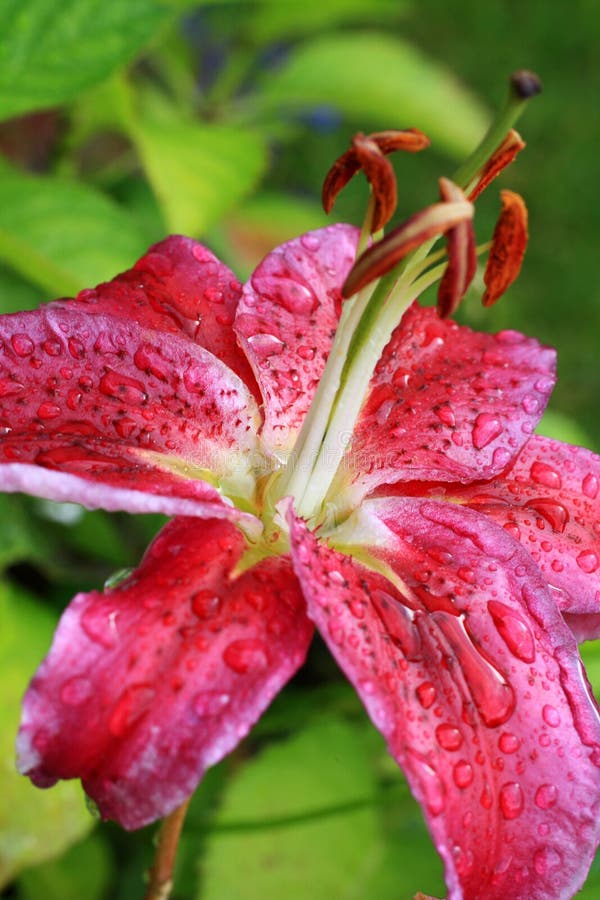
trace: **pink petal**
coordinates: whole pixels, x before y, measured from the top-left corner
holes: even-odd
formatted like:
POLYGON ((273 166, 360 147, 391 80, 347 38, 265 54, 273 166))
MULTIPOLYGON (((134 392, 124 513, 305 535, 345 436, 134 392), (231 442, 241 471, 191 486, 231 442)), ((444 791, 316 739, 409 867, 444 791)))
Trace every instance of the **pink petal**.
POLYGON ((354 502, 381 484, 419 480, 469 483, 477 479, 490 478, 502 471, 527 440, 540 418, 554 384, 555 353, 517 332, 507 331, 494 335, 474 332, 451 321, 441 321, 435 310, 413 304, 392 337, 372 378, 371 389, 355 431, 355 436, 345 464, 356 474, 352 490, 354 502))
MULTIPOLYGON (((511 467, 499 478, 489 483, 451 490, 454 498, 489 516, 504 527, 508 533, 522 543, 544 574, 562 611, 571 615, 597 616, 600 612, 600 457, 589 451, 536 435, 528 441, 511 467)), ((592 627, 592 636, 596 633, 593 619, 586 619, 592 627)))
MULTIPOLYGON (((201 483, 210 470, 217 484, 241 466, 244 455, 255 450, 260 416, 254 398, 244 383, 220 360, 182 334, 151 331, 130 317, 83 313, 80 302, 51 304, 39 310, 0 318, 0 462, 13 464, 9 472, 0 464, 0 488, 34 490, 27 479, 32 464, 54 472, 76 475, 77 479, 38 478, 35 482, 42 495, 52 497, 57 490, 63 499, 85 502, 82 479, 113 487, 178 495, 223 504, 213 487, 201 483)), ((118 506, 115 495, 106 493, 109 509, 118 506)), ((96 491, 93 505, 104 505, 101 492, 96 491)))
POLYGON ((456 505, 409 499, 365 502, 353 529, 348 523, 337 536, 353 542, 356 559, 329 548, 296 519, 291 521, 294 565, 313 619, 406 774, 414 794, 421 803, 438 852, 443 857, 450 900, 523 900, 572 896, 582 884, 600 836, 600 720, 583 672, 575 643, 553 602, 535 564, 511 537, 484 517, 456 505), (358 561, 370 559, 389 566, 396 584, 358 561))
POLYGON ((246 546, 241 533, 228 522, 179 518, 168 524, 151 546, 137 572, 114 590, 77 595, 62 617, 50 652, 27 691, 18 745, 20 770, 40 786, 49 786, 58 779, 79 777, 104 817, 116 819, 128 829, 137 828, 172 811, 196 788, 205 768, 216 763, 239 743, 273 698, 303 662, 313 629, 305 614, 303 599, 288 557, 267 558, 238 577, 232 573, 246 546))
POLYGON ((309 407, 325 365, 341 309, 341 286, 354 260, 358 234, 357 229, 344 225, 334 225, 318 231, 311 232, 278 247, 258 266, 244 290, 235 321, 235 329, 255 373, 265 404, 265 421, 263 437, 266 447, 290 449, 309 407))
POLYGON ((259 394, 251 370, 231 328, 243 288, 231 271, 205 247, 189 238, 174 235, 152 246, 133 268, 94 289, 81 292, 75 302, 88 314, 97 314, 135 320, 141 325, 163 333, 184 335, 219 358, 246 383, 258 398, 259 394))

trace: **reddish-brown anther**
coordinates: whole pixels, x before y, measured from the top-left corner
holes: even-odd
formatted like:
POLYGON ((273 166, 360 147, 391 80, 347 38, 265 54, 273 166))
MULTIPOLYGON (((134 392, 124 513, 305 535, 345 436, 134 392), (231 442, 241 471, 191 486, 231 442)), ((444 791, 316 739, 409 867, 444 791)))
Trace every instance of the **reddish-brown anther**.
POLYGON ((482 300, 484 306, 489 306, 496 302, 518 276, 527 246, 528 234, 527 228, 528 220, 527 208, 523 199, 519 194, 509 190, 501 190, 502 209, 494 231, 492 242, 484 275, 486 290, 482 300))
POLYGON ((410 217, 381 240, 370 247, 360 256, 350 271, 342 288, 342 297, 349 297, 365 286, 388 272, 413 250, 430 239, 447 232, 463 221, 473 219, 473 205, 465 199, 433 204, 410 217))
MULTIPOLYGON (((454 313, 472 281, 476 271, 477 261, 474 233, 472 219, 465 219, 448 231, 446 235, 448 255, 448 264, 439 285, 437 300, 438 312, 441 318, 447 318, 454 313)), ((439 182, 441 199, 448 202, 458 202, 467 200, 464 193, 458 186, 448 179, 442 177, 439 182)))
POLYGON ((472 203, 505 168, 513 162, 517 155, 526 145, 516 129, 511 129, 505 138, 480 171, 478 177, 478 182, 469 194, 469 199, 472 203))
POLYGON ((336 197, 354 175, 362 169, 372 186, 375 203, 372 226, 372 232, 377 231, 389 221, 395 209, 397 196, 395 178, 392 166, 384 157, 398 150, 409 152, 417 152, 429 146, 429 140, 426 135, 416 129, 390 130, 365 135, 359 132, 352 140, 352 147, 339 157, 330 169, 325 178, 322 191, 322 201, 324 209, 328 213, 332 210, 336 197))

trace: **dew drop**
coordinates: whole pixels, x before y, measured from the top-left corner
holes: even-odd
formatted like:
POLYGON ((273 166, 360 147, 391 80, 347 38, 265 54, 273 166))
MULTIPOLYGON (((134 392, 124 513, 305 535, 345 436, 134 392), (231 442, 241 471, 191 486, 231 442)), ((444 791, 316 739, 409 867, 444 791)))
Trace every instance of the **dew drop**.
POLYGON ((416 687, 416 693, 418 701, 424 709, 429 709, 433 704, 436 698, 436 687, 431 681, 425 681, 416 687))
POLYGON ((552 727, 558 727, 560 724, 560 715, 558 711, 551 705, 547 704, 543 706, 542 712, 542 716, 546 724, 552 727))
POLYGON ((509 607, 498 601, 489 601, 487 606, 497 631, 513 655, 522 661, 530 663, 534 662, 536 656, 534 638, 532 633, 527 623, 509 607))
POLYGON ((498 742, 499 749, 506 754, 511 754, 515 752, 519 749, 521 743, 519 738, 514 734, 507 732, 503 732, 500 736, 498 742))
POLYGON ((100 610, 92 606, 88 606, 83 612, 81 616, 81 626, 87 635, 91 640, 107 649, 114 647, 117 641, 118 633, 116 621, 118 614, 116 610, 110 613, 105 610, 100 610))
POLYGON ((167 382, 169 377, 169 372, 168 365, 162 357, 159 348, 149 343, 144 343, 134 352, 133 359, 134 365, 141 371, 152 375, 163 382, 167 382))
POLYGON ((147 401, 148 397, 143 384, 139 381, 109 369, 101 378, 98 386, 101 393, 105 395, 119 400, 129 405, 141 405, 147 401))
POLYGON ((563 533, 570 517, 567 509, 561 504, 553 500, 544 498, 537 498, 526 502, 525 506, 534 510, 549 524, 556 533, 563 533))
POLYGON ((219 715, 230 703, 230 696, 226 693, 215 691, 202 691, 195 695, 192 701, 193 708, 196 714, 202 718, 213 717, 219 715))
POLYGON ((328 632, 332 640, 338 647, 344 645, 345 633, 342 623, 339 619, 333 617, 329 619, 327 624, 328 632))
POLYGON ((82 359, 85 355, 85 348, 83 343, 80 339, 75 337, 68 338, 67 344, 69 352, 73 358, 78 359, 82 359))
POLYGON ((453 650, 467 682, 474 703, 485 724, 491 727, 502 724, 511 716, 515 706, 514 692, 503 676, 485 657, 481 648, 475 645, 464 624, 463 620, 442 611, 436 611, 430 615, 442 632, 446 640, 453 650))
POLYGON ((499 447, 494 450, 492 457, 492 465, 498 469, 504 469, 512 459, 512 455, 510 451, 503 447, 499 447))
POLYGON ((556 804, 558 797, 558 792, 557 787, 553 784, 542 784, 536 791, 534 801, 537 807, 544 810, 550 809, 556 804))
POLYGON ((414 771, 423 792, 425 803, 431 815, 436 816, 442 813, 445 807, 445 803, 444 786, 437 772, 428 762, 415 752, 408 750, 409 764, 414 771))
POLYGON ((583 478, 582 485, 582 491, 588 498, 593 499, 597 497, 599 489, 599 480, 593 473, 589 473, 583 478))
POLYGON ((553 489, 560 489, 562 485, 562 480, 559 473, 549 465, 539 461, 535 461, 530 468, 530 476, 533 481, 546 487, 553 489))
POLYGON ((435 414, 440 421, 450 427, 454 427, 456 424, 456 418, 453 410, 449 403, 445 403, 434 408, 435 414))
POLYGON ((384 591, 378 589, 372 592, 372 602, 392 642, 399 648, 406 658, 413 661, 421 658, 422 652, 420 635, 413 621, 413 613, 399 601, 384 591))
POLYGON ((314 252, 319 249, 320 245, 320 241, 319 237, 312 233, 308 233, 301 236, 300 242, 304 248, 310 252, 314 252))
POLYGON ((24 385, 13 378, 0 378, 0 398, 15 396, 21 393, 24 389, 24 385))
POLYGON ((465 760, 461 760, 453 767, 453 779, 458 788, 464 789, 473 782, 474 776, 473 768, 470 763, 465 760))
POLYGON ((78 706, 87 700, 90 696, 92 692, 92 684, 88 678, 81 676, 74 676, 63 683, 60 692, 60 697, 63 703, 69 706, 78 706))
POLYGON ((263 640, 252 638, 234 640, 223 650, 223 659, 226 665, 233 671, 239 674, 255 673, 265 669, 268 664, 267 648, 263 640))
POLYGON ((192 595, 191 600, 191 606, 192 610, 197 617, 201 619, 207 619, 212 618, 220 612, 222 605, 222 600, 214 591, 206 590, 200 590, 192 595))
POLYGON ((43 342, 42 347, 46 354, 52 357, 56 357, 61 355, 63 347, 61 341, 55 338, 51 338, 43 342))
POLYGON ((524 805, 524 799, 522 790, 520 786, 517 782, 506 782, 500 790, 499 800, 501 812, 505 819, 510 820, 517 818, 522 813, 524 805))
POLYGON ((110 732, 117 737, 122 737, 128 729, 132 725, 146 712, 150 703, 154 697, 155 693, 154 689, 146 682, 129 686, 119 698, 111 714, 108 725, 110 732))
POLYGON ((302 359, 306 361, 310 361, 314 359, 316 352, 315 348, 311 347, 307 345, 300 345, 297 349, 297 355, 302 359))
POLYGON ((210 303, 219 305, 224 302, 224 292, 218 288, 213 286, 209 286, 203 291, 203 295, 207 302, 210 303))
POLYGON ((56 418, 61 415, 62 410, 58 404, 47 401, 38 406, 37 415, 40 419, 49 420, 56 418))
POLYGON ((296 281, 289 279, 282 284, 278 294, 278 298, 283 306, 292 314, 301 316, 310 314, 315 311, 318 306, 318 300, 311 288, 296 281))
POLYGON ((527 414, 532 415, 538 412, 539 408, 539 401, 535 396, 531 395, 526 395, 522 401, 522 408, 527 414))
POLYGON ((265 333, 261 334, 255 334, 248 339, 248 343, 255 355, 260 358, 281 354, 285 347, 285 343, 274 335, 265 333))
POLYGON ((459 749, 463 742, 463 738, 458 728, 449 724, 442 724, 437 727, 435 731, 437 741, 442 748, 449 751, 454 751, 459 749))
POLYGON ((452 852, 456 871, 459 876, 464 878, 473 870, 474 862, 474 856, 472 850, 463 848, 456 844, 452 849, 452 852))
POLYGON ((597 554, 590 550, 582 551, 576 558, 577 564, 581 570, 588 574, 591 574, 597 570, 600 564, 597 554))
POLYGON ((29 356, 34 351, 34 343, 25 333, 17 333, 11 336, 11 344, 16 355, 22 358, 29 356))
POLYGON ((477 449, 482 449, 502 434, 503 428, 499 419, 491 414, 487 413, 482 413, 477 416, 474 424, 472 434, 473 445, 477 449))

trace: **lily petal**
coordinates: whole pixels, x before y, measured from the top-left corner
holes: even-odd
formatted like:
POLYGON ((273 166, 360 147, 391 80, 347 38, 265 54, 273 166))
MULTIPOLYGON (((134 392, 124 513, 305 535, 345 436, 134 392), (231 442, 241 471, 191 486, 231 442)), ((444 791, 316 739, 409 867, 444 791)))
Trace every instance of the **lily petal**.
POLYGON ((344 464, 353 506, 379 485, 417 480, 467 483, 500 473, 529 438, 546 405, 555 380, 555 352, 512 330, 493 335, 478 333, 448 320, 441 321, 434 309, 414 304, 406 313, 387 346, 371 380, 370 390, 355 430, 355 435, 344 464))
POLYGON ((209 351, 194 344, 185 334, 154 331, 135 320, 135 303, 118 315, 84 312, 85 302, 49 304, 38 311, 2 317, 0 324, 0 464, 0 488, 16 490, 22 485, 32 493, 34 482, 42 496, 85 502, 94 493, 94 504, 114 509, 119 507, 112 487, 125 487, 170 496, 174 494, 224 505, 213 488, 228 481, 246 483, 236 493, 252 493, 254 481, 243 456, 256 450, 260 415, 253 395, 241 379, 209 351), (28 469, 33 465, 78 477, 73 479, 39 478, 28 481, 28 469), (101 491, 89 491, 86 481, 105 485, 106 504, 101 491), (197 482, 208 478, 211 486, 199 492, 197 482), (17 465, 29 467, 19 474, 17 465), (193 482, 186 491, 184 481, 193 482))
POLYGON ((204 246, 187 237, 173 235, 152 246, 133 268, 94 289, 81 292, 75 301, 67 301, 69 309, 76 303, 88 314, 100 314, 132 319, 151 330, 171 334, 183 334, 221 360, 247 384, 259 400, 258 390, 248 363, 237 342, 231 327, 243 287, 231 271, 204 246))
POLYGON ((549 582, 559 607, 573 625, 573 619, 584 616, 580 624, 585 628, 578 636, 588 638, 600 636, 600 457, 590 451, 535 435, 526 444, 504 476, 491 482, 452 490, 452 497, 487 515, 503 526, 510 535, 522 542, 549 582))
POLYGON ((255 373, 265 404, 265 422, 262 434, 264 444, 269 449, 290 449, 309 407, 325 365, 341 310, 341 286, 353 262, 358 238, 358 230, 346 225, 334 225, 304 235, 280 246, 265 258, 252 275, 239 304, 234 327, 255 373))
POLYGON ((445 865, 450 900, 516 900, 525 896, 536 900, 572 896, 582 884, 600 836, 600 716, 582 672, 576 645, 528 554, 499 527, 473 511, 447 504, 409 499, 370 501, 334 537, 343 554, 317 539, 298 518, 291 521, 294 565, 313 618, 338 662, 359 693, 375 725, 383 733, 423 809, 435 843, 445 865), (388 578, 373 568, 387 565, 388 578), (369 569, 358 560, 371 560, 369 569))
POLYGON ((137 828, 169 813, 194 791, 206 767, 213 765, 237 745, 281 688, 303 662, 313 629, 305 614, 303 600, 288 557, 268 558, 237 577, 233 571, 246 545, 242 534, 229 522, 180 518, 168 524, 150 547, 139 569, 113 590, 78 595, 63 615, 50 652, 27 691, 18 743, 20 770, 40 786, 51 786, 57 779, 79 777, 105 818, 114 818, 128 829, 137 828))

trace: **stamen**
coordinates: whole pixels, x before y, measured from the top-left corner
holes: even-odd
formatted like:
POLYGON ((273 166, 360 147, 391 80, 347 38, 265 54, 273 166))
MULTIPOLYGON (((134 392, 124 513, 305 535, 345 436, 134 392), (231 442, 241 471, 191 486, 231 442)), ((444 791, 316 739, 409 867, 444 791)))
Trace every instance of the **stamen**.
POLYGON ((484 275, 486 290, 482 300, 484 306, 489 306, 497 301, 517 277, 520 271, 527 244, 528 236, 527 228, 528 220, 527 208, 522 197, 517 193, 507 190, 501 191, 502 209, 493 234, 492 243, 484 275))
POLYGON ((370 282, 379 278, 393 268, 413 250, 432 238, 449 231, 460 223, 473 218, 473 205, 466 200, 443 202, 431 205, 412 216, 383 239, 368 249, 360 256, 351 270, 342 288, 342 296, 347 298, 360 290, 370 282))
MULTIPOLYGON (((456 227, 449 229, 446 235, 448 251, 448 263, 438 289, 437 304, 438 312, 441 318, 447 318, 453 314, 464 296, 475 274, 477 265, 474 231, 471 218, 460 222, 456 227)), ((449 202, 458 202, 467 200, 463 191, 449 179, 441 178, 439 182, 442 200, 449 202)))
POLYGON ((511 129, 504 140, 488 160, 483 167, 478 175, 479 180, 469 194, 468 199, 473 203, 479 196, 500 173, 505 168, 512 163, 517 155, 526 145, 519 134, 515 129, 511 129))
POLYGON ((372 231, 377 231, 385 225, 393 213, 396 201, 396 190, 395 179, 392 167, 383 157, 398 150, 409 152, 417 152, 426 148, 430 142, 426 135, 417 129, 378 131, 366 136, 360 132, 354 137, 351 148, 339 157, 330 169, 325 178, 322 191, 322 202, 326 213, 330 213, 338 194, 358 171, 363 169, 372 187, 376 202, 375 211, 373 216, 372 231), (387 194, 390 190, 390 176, 393 182, 393 206, 387 194))

